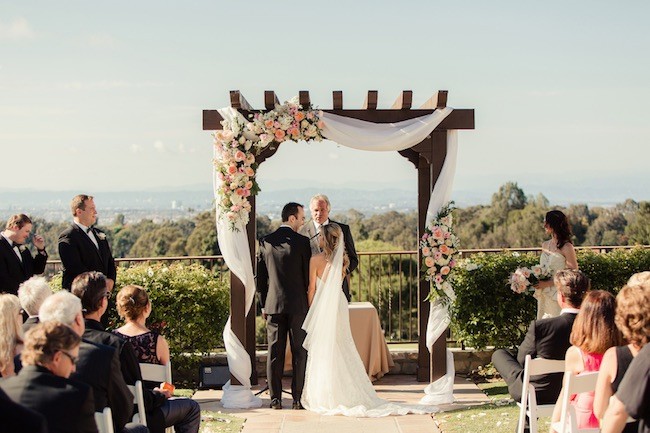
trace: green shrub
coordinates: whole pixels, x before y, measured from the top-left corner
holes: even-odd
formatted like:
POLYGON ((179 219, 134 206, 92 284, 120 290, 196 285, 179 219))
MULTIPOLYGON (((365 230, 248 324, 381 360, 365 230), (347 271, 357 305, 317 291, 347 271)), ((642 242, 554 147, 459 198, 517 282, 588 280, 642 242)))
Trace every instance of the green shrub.
MULTIPOLYGON (((113 292, 112 306, 119 290, 126 285, 135 284, 146 288, 154 309, 146 322, 150 328, 158 330, 168 341, 174 370, 197 367, 201 357, 223 345, 222 333, 229 314, 229 279, 221 280, 214 274, 199 264, 190 264, 175 263, 170 265, 162 264, 141 264, 126 268, 122 267, 118 268, 117 284, 113 292)), ((110 308, 109 313, 109 328, 113 329, 119 327, 123 322, 119 317, 115 308, 110 308)), ((51 286, 55 291, 61 288, 61 274, 51 278, 51 286)))
MULTIPOLYGON (((475 254, 464 263, 470 262, 479 268, 470 271, 464 266, 460 266, 454 270, 454 287, 457 297, 451 311, 452 319, 451 327, 455 337, 467 345, 478 348, 483 348, 489 345, 500 347, 514 347, 520 345, 530 322, 536 318, 536 300, 529 294, 525 295, 513 293, 506 281, 509 276, 517 267, 530 266, 539 262, 539 257, 532 253, 519 255, 515 253, 505 252, 498 254, 475 254)), ((650 269, 650 249, 639 248, 628 250, 618 250, 605 254, 600 254, 590 251, 579 251, 578 256, 579 268, 591 278, 592 289, 606 290, 616 294, 632 274, 650 269)))

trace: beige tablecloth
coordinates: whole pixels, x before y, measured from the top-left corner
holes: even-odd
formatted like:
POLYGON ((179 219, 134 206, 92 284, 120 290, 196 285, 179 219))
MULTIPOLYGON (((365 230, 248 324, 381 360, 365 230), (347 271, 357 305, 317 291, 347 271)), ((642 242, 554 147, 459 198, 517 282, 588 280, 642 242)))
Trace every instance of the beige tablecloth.
MULTIPOLYGON (((385 375, 394 364, 384 337, 380 324, 378 314, 374 306, 368 302, 353 302, 349 304, 349 311, 351 331, 356 346, 369 378, 374 381, 385 375)), ((285 357, 285 371, 291 371, 291 353, 288 346, 285 357)))

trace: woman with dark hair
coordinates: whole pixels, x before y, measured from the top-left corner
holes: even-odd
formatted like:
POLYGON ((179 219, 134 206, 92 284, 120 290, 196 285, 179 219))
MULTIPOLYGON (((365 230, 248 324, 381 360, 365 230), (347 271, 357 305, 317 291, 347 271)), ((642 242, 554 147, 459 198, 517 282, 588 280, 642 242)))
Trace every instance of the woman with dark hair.
MULTIPOLYGON (((616 300, 611 293, 601 290, 594 290, 586 294, 572 328, 570 339, 572 346, 567 350, 565 358, 565 371, 576 374, 599 371, 605 353, 609 348, 620 345, 623 341, 622 336, 615 323, 616 300)), ((594 391, 571 396, 571 402, 574 406, 578 424, 578 428, 599 428, 599 423, 594 411, 594 391)), ((564 390, 561 390, 552 417, 552 423, 560 421, 564 390)), ((551 432, 555 431, 551 427, 551 432)))
MULTIPOLYGON (((571 240, 572 235, 568 220, 565 214, 558 210, 553 210, 546 213, 544 221, 544 228, 547 234, 551 235, 551 239, 542 243, 542 253, 540 259, 540 266, 548 268, 553 274, 559 270, 564 269, 578 269, 577 259, 574 247, 571 240)), ((537 299, 538 303, 537 319, 552 317, 556 317, 560 314, 561 310, 557 301, 557 290, 554 286, 552 276, 550 280, 542 281, 535 285, 535 292, 533 296, 537 299)))

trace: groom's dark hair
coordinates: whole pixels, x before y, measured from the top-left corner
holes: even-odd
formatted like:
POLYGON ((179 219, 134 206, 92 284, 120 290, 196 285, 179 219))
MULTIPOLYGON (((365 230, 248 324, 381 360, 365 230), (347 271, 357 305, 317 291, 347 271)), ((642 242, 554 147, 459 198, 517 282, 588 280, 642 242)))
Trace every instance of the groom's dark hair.
POLYGON ((283 207, 281 215, 282 219, 282 222, 287 222, 290 216, 297 216, 298 212, 300 208, 303 208, 303 205, 300 204, 295 202, 289 202, 283 207))

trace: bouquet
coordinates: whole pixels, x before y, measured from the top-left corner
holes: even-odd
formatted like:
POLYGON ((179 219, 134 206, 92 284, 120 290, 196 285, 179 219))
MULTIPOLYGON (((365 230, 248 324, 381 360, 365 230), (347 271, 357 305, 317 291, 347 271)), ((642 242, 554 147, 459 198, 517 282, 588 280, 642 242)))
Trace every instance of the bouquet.
POLYGON ((508 282, 512 291, 516 293, 523 293, 527 291, 532 291, 534 290, 533 286, 539 282, 551 279, 553 274, 551 270, 548 266, 541 265, 537 265, 530 268, 525 267, 517 268, 510 276, 508 282))
POLYGON ((428 297, 429 300, 441 299, 444 303, 448 303, 456 298, 451 284, 448 280, 452 269, 457 265, 459 253, 459 240, 452 228, 453 221, 452 217, 453 201, 444 206, 429 226, 425 227, 425 232, 419 243, 423 259, 423 264, 422 268, 425 280, 430 281, 431 285, 431 291, 428 297))

